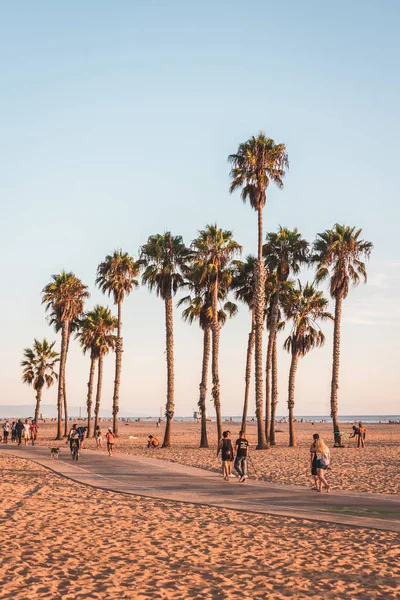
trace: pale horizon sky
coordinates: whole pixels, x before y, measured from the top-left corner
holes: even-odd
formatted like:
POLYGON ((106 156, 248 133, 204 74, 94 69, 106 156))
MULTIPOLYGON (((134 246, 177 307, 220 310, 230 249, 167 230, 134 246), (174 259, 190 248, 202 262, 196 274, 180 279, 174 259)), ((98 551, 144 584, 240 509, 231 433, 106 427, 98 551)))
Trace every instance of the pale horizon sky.
MULTIPOLYGON (((287 145, 290 167, 284 190, 270 189, 264 214, 265 231, 297 226, 308 241, 337 222, 360 227, 374 248, 368 268, 369 282, 350 291, 343 310, 339 409, 341 414, 399 414, 400 255, 397 230, 400 215, 396 176, 399 160, 400 111, 399 107, 400 7, 395 1, 338 2, 331 6, 315 1, 253 2, 246 12, 238 1, 218 2, 167 1, 65 2, 7 0, 0 5, 0 27, 1 225, 3 286, 0 305, 4 316, 0 404, 34 404, 34 391, 21 383, 21 352, 37 338, 60 339, 47 324, 40 294, 53 273, 70 269, 91 288, 87 309, 98 303, 113 306, 94 286, 96 267, 110 252, 119 247, 135 256, 149 235, 169 230, 189 243, 207 222, 233 231, 245 254, 256 252, 256 213, 236 195, 230 197, 228 155, 237 149, 238 144, 259 131, 287 145)), ((142 287, 125 300, 123 311, 124 353, 120 401, 122 410, 157 415, 166 398, 164 303, 142 287)), ((222 331, 220 366, 222 411, 226 415, 240 415, 243 398, 246 343, 251 318, 243 306, 222 331)), ((183 324, 179 308, 175 312, 176 415, 190 415, 197 405, 201 366, 202 336, 199 326, 183 324)), ((296 388, 296 415, 329 415, 332 345, 332 324, 325 325, 326 345, 300 360, 296 388)), ((89 363, 74 341, 67 362, 68 399, 71 406, 85 406, 89 363)), ((287 415, 288 354, 279 349, 279 415, 287 415)), ((105 360, 102 407, 111 408, 114 355, 105 360)), ((55 388, 43 392, 43 404, 56 403, 55 388)), ((210 380, 207 403, 209 415, 213 415, 210 380)), ((312 279, 312 270, 301 275, 312 279)))

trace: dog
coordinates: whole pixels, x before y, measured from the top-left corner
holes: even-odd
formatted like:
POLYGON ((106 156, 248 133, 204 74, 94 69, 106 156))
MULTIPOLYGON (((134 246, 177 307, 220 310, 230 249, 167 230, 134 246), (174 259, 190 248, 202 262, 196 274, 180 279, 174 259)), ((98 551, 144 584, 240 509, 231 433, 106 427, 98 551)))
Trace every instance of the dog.
POLYGON ((51 451, 51 458, 54 459, 58 459, 59 457, 60 449, 58 447, 54 447, 50 449, 51 451))

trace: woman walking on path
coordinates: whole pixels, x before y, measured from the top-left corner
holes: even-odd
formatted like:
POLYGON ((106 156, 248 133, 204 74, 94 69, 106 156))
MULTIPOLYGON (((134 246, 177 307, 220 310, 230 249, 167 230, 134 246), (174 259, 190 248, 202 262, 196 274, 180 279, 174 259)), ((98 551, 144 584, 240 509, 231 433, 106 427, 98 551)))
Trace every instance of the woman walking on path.
POLYGON ((16 423, 16 421, 14 421, 12 422, 11 431, 11 442, 16 442, 17 440, 16 423))
POLYGON ((316 448, 316 443, 319 438, 319 434, 314 434, 313 436, 313 440, 314 440, 310 448, 311 472, 312 476, 314 477, 315 487, 316 491, 320 491, 320 481, 318 477, 317 468, 317 460, 315 446, 316 448))
POLYGON ((318 438, 315 443, 316 465, 317 474, 319 481, 319 487, 318 491, 321 492, 323 484, 326 488, 326 492, 329 493, 330 492, 330 488, 329 484, 326 479, 325 473, 328 468, 330 464, 330 451, 323 440, 320 438, 318 438))
POLYGON ((102 442, 102 433, 99 425, 97 425, 95 429, 95 433, 96 447, 97 450, 101 450, 103 449, 102 442))
POLYGON ((230 481, 231 474, 232 470, 232 462, 234 457, 234 453, 231 439, 230 438, 230 431, 224 431, 223 436, 219 444, 217 452, 217 458, 221 450, 222 464, 222 468, 225 481, 230 481))
POLYGON ((111 427, 109 427, 106 436, 108 454, 111 456, 114 454, 114 450, 115 436, 113 432, 111 427))

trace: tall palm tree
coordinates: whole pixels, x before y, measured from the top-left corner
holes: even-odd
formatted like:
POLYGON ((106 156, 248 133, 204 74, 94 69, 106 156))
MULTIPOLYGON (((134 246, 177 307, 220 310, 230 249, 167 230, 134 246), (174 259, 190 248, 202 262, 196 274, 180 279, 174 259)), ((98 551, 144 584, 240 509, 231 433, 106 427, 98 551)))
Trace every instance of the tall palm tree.
POLYGON ((232 231, 219 229, 216 224, 206 225, 205 229, 198 232, 198 236, 192 243, 192 248, 194 252, 193 267, 193 278, 200 285, 207 285, 211 299, 212 315, 212 379, 213 383, 212 392, 216 414, 218 441, 222 435, 222 419, 220 397, 219 362, 219 346, 221 325, 218 316, 218 307, 221 290, 229 291, 232 281, 232 267, 231 263, 234 257, 241 252, 242 248, 233 238, 232 231))
MULTIPOLYGON (((190 295, 183 298, 178 302, 178 306, 183 305, 187 305, 182 314, 184 320, 190 324, 197 320, 203 332, 203 347, 202 370, 201 381, 199 386, 200 394, 198 405, 200 409, 201 417, 201 425, 200 448, 208 448, 207 430, 206 423, 206 400, 208 371, 210 352, 210 344, 211 330, 213 321, 212 308, 212 299, 208 285, 199 286, 193 283, 189 277, 189 284, 192 288, 194 295, 190 295)), ((223 308, 219 308, 218 313, 218 319, 221 326, 226 322, 227 316, 232 317, 237 313, 237 305, 231 302, 225 302, 223 308)), ((226 296, 226 291, 221 288, 219 300, 223 300, 226 296)))
MULTIPOLYGON (((71 323, 81 316, 84 311, 84 302, 89 296, 88 289, 74 273, 62 270, 59 274, 53 275, 50 283, 46 285, 42 292, 42 303, 46 305, 46 311, 50 311, 50 321, 56 314, 61 324, 61 347, 60 366, 58 382, 58 387, 57 410, 58 414, 57 433, 57 440, 62 439, 62 409, 65 391, 65 372, 71 323)), ((65 429, 68 425, 67 420, 65 422, 65 429)))
POLYGON ((166 416, 166 428, 162 447, 171 447, 171 425, 174 413, 174 352, 173 329, 173 309, 172 298, 184 283, 184 275, 189 271, 188 263, 191 257, 191 252, 185 245, 181 236, 172 236, 170 232, 149 236, 147 243, 140 248, 140 262, 144 267, 142 278, 143 284, 147 284, 150 290, 155 290, 157 295, 163 299, 165 304, 166 345, 167 367, 167 391, 166 416))
MULTIPOLYGON (((55 311, 50 313, 48 320, 49 325, 53 326, 56 333, 62 332, 61 311, 58 307, 55 311)), ((63 398, 64 420, 64 436, 68 435, 68 406, 66 388, 66 374, 64 378, 63 391, 63 398)), ((80 320, 77 316, 77 318, 71 320, 69 325, 68 332, 68 336, 66 346, 66 352, 68 355, 71 334, 78 331, 79 327, 80 320)))
MULTIPOLYGON (((79 340, 84 354, 90 350, 90 365, 87 400, 87 412, 88 418, 87 433, 87 437, 92 436, 92 398, 93 392, 96 362, 106 354, 109 349, 114 349, 116 344, 116 337, 113 333, 117 328, 119 320, 111 315, 110 309, 97 305, 92 310, 86 313, 80 323, 80 329, 76 336, 79 340)), ((100 395, 99 397, 98 406, 100 403, 100 395)), ((96 413, 98 415, 98 409, 96 413)))
POLYGON ((325 337, 317 322, 334 318, 326 310, 328 306, 328 300, 323 297, 323 292, 316 290, 313 284, 306 283, 304 288, 299 280, 296 287, 293 287, 286 300, 284 308, 287 319, 291 320, 293 324, 291 333, 284 343, 284 347, 291 355, 288 391, 289 425, 289 446, 294 447, 296 443, 294 428, 295 380, 299 358, 304 356, 314 348, 324 345, 325 337))
POLYGON ((245 388, 243 408, 241 429, 246 432, 246 424, 248 412, 248 407, 251 379, 252 358, 255 341, 255 321, 254 298, 254 267, 257 259, 252 255, 247 255, 244 261, 235 261, 232 282, 232 288, 236 299, 242 301, 251 311, 251 328, 248 337, 245 374, 245 388))
POLYGON ((373 246, 371 242, 360 239, 362 230, 343 225, 335 224, 333 228, 317 235, 313 248, 312 262, 316 263, 316 281, 320 282, 330 276, 330 295, 335 301, 335 315, 333 345, 333 355, 331 389, 331 415, 333 422, 335 444, 340 444, 338 413, 338 397, 340 350, 340 335, 342 308, 343 300, 347 297, 350 284, 357 286, 361 280, 367 282, 366 264, 361 260, 369 258, 373 246))
POLYGON ((49 343, 45 337, 41 342, 35 338, 33 348, 24 348, 24 359, 21 363, 23 370, 23 374, 22 378, 23 382, 33 386, 36 393, 36 404, 34 422, 38 424, 40 410, 40 406, 43 388, 46 385, 49 389, 59 377, 54 369, 56 365, 60 360, 58 352, 54 351, 55 342, 49 343))
POLYGON ((283 188, 283 179, 289 166, 288 156, 284 144, 275 144, 274 140, 268 138, 261 132, 257 137, 253 136, 245 142, 240 144, 236 154, 229 155, 228 159, 232 166, 231 172, 232 182, 230 188, 231 194, 240 187, 241 191, 241 197, 244 202, 249 201, 252 208, 256 210, 258 215, 258 245, 257 262, 255 266, 255 295, 254 299, 255 311, 255 365, 256 411, 258 430, 258 441, 257 448, 262 449, 267 447, 266 437, 263 422, 263 332, 265 303, 264 286, 266 276, 263 261, 263 209, 265 205, 268 186, 272 182, 276 184, 278 188, 283 188))
POLYGON ((98 375, 94 416, 94 428, 95 430, 99 422, 99 414, 102 390, 103 368, 103 360, 110 350, 115 351, 118 339, 113 332, 118 329, 118 318, 112 316, 110 309, 103 307, 95 307, 97 322, 98 335, 96 341, 96 353, 98 357, 98 375))
MULTIPOLYGON (((263 249, 264 259, 266 268, 274 282, 274 289, 271 290, 268 325, 269 332, 266 359, 266 393, 265 426, 267 445, 270 445, 271 427, 272 421, 271 417, 272 403, 276 406, 277 398, 272 398, 272 367, 274 347, 276 344, 276 340, 279 317, 279 302, 281 294, 290 274, 298 274, 302 265, 308 263, 308 242, 303 239, 297 228, 293 230, 280 226, 277 232, 268 232, 263 249)), ((274 389, 276 394, 277 388, 275 384, 274 389)))
POLYGON ((96 283, 103 292, 113 296, 114 303, 118 308, 118 326, 116 346, 116 354, 115 373, 113 403, 113 433, 118 436, 119 395, 122 365, 123 339, 121 335, 122 329, 122 304, 126 296, 130 294, 133 288, 139 285, 136 278, 139 273, 139 266, 129 254, 119 249, 106 256, 105 260, 98 265, 96 283))

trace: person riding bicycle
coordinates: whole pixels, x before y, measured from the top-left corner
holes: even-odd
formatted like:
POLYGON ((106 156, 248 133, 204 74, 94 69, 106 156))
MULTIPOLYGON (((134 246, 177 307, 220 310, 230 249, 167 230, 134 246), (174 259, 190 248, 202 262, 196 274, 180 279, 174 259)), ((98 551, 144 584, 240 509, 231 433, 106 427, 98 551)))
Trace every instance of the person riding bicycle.
POLYGON ((73 452, 73 445, 76 443, 79 451, 79 446, 80 442, 79 437, 79 433, 77 429, 77 425, 73 424, 71 429, 69 432, 66 444, 69 440, 71 455, 73 452))

